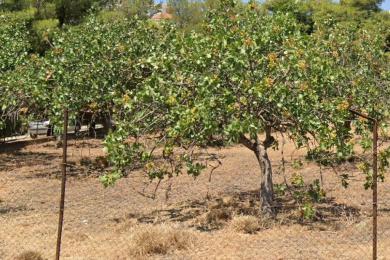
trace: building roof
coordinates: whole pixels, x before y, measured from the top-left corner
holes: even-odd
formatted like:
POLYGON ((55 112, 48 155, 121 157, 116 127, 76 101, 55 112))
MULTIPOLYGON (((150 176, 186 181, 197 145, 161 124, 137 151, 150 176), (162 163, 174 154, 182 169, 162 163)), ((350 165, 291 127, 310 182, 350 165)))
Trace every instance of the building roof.
POLYGON ((173 18, 173 15, 169 13, 168 12, 168 5, 166 3, 162 3, 161 8, 158 12, 154 13, 151 17, 152 20, 169 20, 173 18))
POLYGON ((155 13, 154 15, 152 15, 151 19, 154 20, 169 20, 173 18, 174 17, 170 14, 166 12, 159 12, 155 13))

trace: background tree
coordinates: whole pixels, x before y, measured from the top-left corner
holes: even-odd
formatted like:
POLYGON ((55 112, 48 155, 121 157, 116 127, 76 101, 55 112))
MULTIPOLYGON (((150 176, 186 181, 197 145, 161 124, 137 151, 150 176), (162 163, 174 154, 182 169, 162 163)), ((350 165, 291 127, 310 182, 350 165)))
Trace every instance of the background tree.
POLYGON ((53 0, 55 1, 57 17, 59 21, 60 27, 64 24, 77 24, 82 21, 84 16, 86 16, 92 7, 110 7, 114 4, 109 0, 53 0))
POLYGON ((5 0, 1 2, 0 3, 0 10, 16 11, 20 11, 28 8, 33 7, 35 0, 5 0))
POLYGON ((172 13, 175 21, 181 29, 182 28, 187 27, 187 29, 193 29, 201 23, 204 18, 204 11, 203 13, 204 4, 198 1, 184 0, 168 0, 168 9, 170 13, 172 13))
POLYGON ((384 0, 343 0, 339 2, 343 5, 350 6, 356 8, 361 11, 373 12, 377 12, 380 10, 380 6, 383 1, 384 0))
POLYGON ((272 12, 280 12, 285 13, 287 12, 294 15, 298 22, 304 25, 304 29, 310 34, 313 30, 314 22, 312 18, 313 13, 313 9, 311 5, 311 1, 305 0, 301 0, 297 1, 293 0, 268 0, 264 2, 264 7, 272 12))
POLYGON ((140 18, 148 18, 151 11, 153 10, 154 6, 154 1, 152 0, 126 0, 121 2, 121 8, 130 16, 137 16, 140 18))
POLYGON ((150 73, 150 68, 140 66, 153 50, 151 43, 155 41, 158 34, 153 23, 136 19, 114 21, 108 24, 91 15, 86 22, 76 27, 71 27, 67 30, 55 34, 51 43, 52 47, 44 56, 43 63, 37 68, 40 72, 38 80, 43 83, 39 94, 48 97, 51 101, 50 116, 54 122, 61 120, 62 111, 64 106, 68 107, 73 117, 80 112, 87 111, 103 118, 103 124, 106 130, 110 129, 113 99, 127 88, 132 88, 138 84, 150 73))
POLYGON ((17 122, 18 112, 24 107, 24 99, 21 98, 24 94, 20 85, 18 85, 14 88, 11 88, 12 82, 17 82, 17 75, 13 74, 18 68, 23 67, 26 63, 31 47, 29 40, 29 31, 26 25, 33 19, 34 13, 30 11, 22 11, 18 12, 14 12, 0 13, 0 42, 2 43, 0 47, 0 93, 3 93, 0 97, 0 134, 10 134, 10 131, 15 129, 15 126, 17 122), (3 132, 4 128, 8 131, 3 132))

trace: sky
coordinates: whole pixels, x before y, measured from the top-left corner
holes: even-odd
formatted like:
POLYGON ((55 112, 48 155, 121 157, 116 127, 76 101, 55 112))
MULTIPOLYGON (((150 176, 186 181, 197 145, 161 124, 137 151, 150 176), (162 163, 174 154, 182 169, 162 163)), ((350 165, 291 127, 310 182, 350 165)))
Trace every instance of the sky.
POLYGON ((390 10, 390 0, 384 0, 381 6, 382 9, 385 10, 390 10))

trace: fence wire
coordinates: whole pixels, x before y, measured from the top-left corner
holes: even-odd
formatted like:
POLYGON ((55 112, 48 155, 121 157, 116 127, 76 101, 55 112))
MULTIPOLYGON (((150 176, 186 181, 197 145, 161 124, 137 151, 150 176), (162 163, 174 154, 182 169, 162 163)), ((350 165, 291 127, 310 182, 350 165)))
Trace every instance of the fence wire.
MULTIPOLYGON (((259 172, 255 158, 246 148, 237 146, 212 150, 221 157, 222 165, 213 172, 212 179, 207 172, 196 179, 184 175, 161 183, 155 194, 156 183, 151 181, 141 172, 136 171, 110 188, 104 188, 99 181, 99 176, 109 170, 101 140, 84 138, 69 140, 68 157, 68 177, 61 259, 372 259, 372 191, 363 189, 365 178, 351 161, 335 167, 321 166, 305 159, 306 151, 297 150, 289 143, 283 151, 271 151, 270 156, 273 162, 277 213, 275 220, 259 217, 259 172), (296 203, 301 190, 309 187, 318 180, 326 193, 320 201, 311 205, 304 202, 296 203), (344 189, 340 182, 340 174, 347 172, 351 175, 349 187, 344 189), (296 182, 302 177, 303 183, 300 187, 296 182)), ((11 147, 0 150, 0 259, 53 259, 55 255, 61 175, 61 150, 54 141, 11 147)), ((378 259, 390 259, 390 182, 378 183, 378 259)))

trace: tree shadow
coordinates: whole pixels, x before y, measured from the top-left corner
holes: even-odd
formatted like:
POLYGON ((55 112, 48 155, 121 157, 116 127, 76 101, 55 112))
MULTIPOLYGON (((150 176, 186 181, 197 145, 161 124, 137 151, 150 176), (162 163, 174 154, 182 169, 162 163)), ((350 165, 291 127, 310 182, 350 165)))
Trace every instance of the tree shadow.
POLYGON ((277 204, 277 221, 284 225, 297 224, 314 228, 321 230, 336 230, 340 229, 340 224, 347 221, 357 223, 362 217, 361 209, 356 207, 336 202, 335 198, 326 198, 319 202, 312 203, 311 205, 314 211, 312 217, 308 219, 305 213, 305 204, 296 201, 290 196, 276 198, 277 204))
POLYGON ((47 165, 48 162, 52 162, 54 160, 59 159, 59 156, 57 155, 47 153, 37 152, 29 152, 14 151, 7 153, 7 155, 6 156, 2 156, 0 162, 0 169, 6 171, 13 169, 17 169, 23 167, 29 167, 39 165, 47 165))
MULTIPOLYGON (((182 222, 188 226, 193 227, 201 231, 210 231, 219 229, 226 225, 231 218, 238 215, 246 215, 260 217, 264 228, 270 228, 274 226, 292 225, 296 224, 322 230, 336 230, 340 228, 340 224, 347 220, 352 220, 357 222, 361 216, 361 212, 358 208, 342 204, 336 202, 334 198, 326 198, 320 203, 314 204, 316 215, 311 219, 306 219, 302 211, 303 205, 293 200, 287 195, 276 198, 276 206, 277 214, 275 218, 266 218, 261 214, 259 202, 259 193, 256 189, 255 191, 245 191, 208 199, 188 201, 173 205, 163 209, 155 210, 145 214, 128 214, 124 219, 136 219, 140 223, 182 222)), ((118 223, 123 220, 116 219, 118 223)))
POLYGON ((40 138, 32 140, 21 140, 10 142, 0 143, 0 154, 4 153, 9 154, 7 153, 12 153, 20 150, 28 146, 33 145, 49 142, 54 140, 56 138, 52 137, 44 137, 40 138))
POLYGON ((10 206, 6 206, 4 207, 0 206, 0 215, 4 215, 10 213, 24 211, 32 210, 24 206, 18 206, 14 207, 10 206))
MULTIPOLYGON (((54 153, 37 152, 27 151, 17 151, 10 151, 5 155, 0 155, 0 170, 6 172, 19 169, 23 167, 26 167, 29 174, 23 177, 29 179, 38 178, 57 178, 61 177, 61 155, 54 153), (41 167, 33 167, 35 166, 43 166, 41 167)), ((67 169, 67 175, 70 177, 76 177, 80 178, 85 177, 98 177, 110 169, 106 157, 99 156, 94 159, 89 159, 88 157, 82 158, 80 161, 68 160, 67 169)))
POLYGON ((378 212, 390 213, 390 208, 380 208, 379 207, 378 212))
MULTIPOLYGON (((103 166, 92 164, 94 165, 85 165, 81 164, 79 165, 74 161, 68 161, 67 168, 67 178, 75 178, 79 179, 92 177, 93 178, 97 178, 109 171, 109 168, 103 166)), ((39 178, 54 179, 58 179, 62 177, 62 169, 59 164, 51 167, 47 168, 43 171, 36 171, 32 174, 24 177, 30 179, 39 178)))

